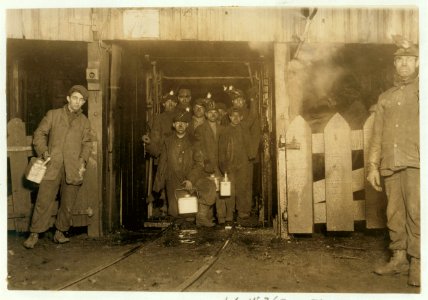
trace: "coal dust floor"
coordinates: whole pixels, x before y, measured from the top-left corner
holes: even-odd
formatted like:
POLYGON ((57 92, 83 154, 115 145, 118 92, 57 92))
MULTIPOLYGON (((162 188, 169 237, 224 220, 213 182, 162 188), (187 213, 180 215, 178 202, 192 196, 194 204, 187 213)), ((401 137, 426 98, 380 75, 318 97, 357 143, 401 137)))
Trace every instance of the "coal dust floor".
POLYGON ((389 254, 386 250, 387 240, 385 232, 357 232, 341 235, 316 234, 283 240, 277 240, 271 228, 260 228, 256 229, 238 228, 227 230, 222 227, 203 229, 188 226, 184 228, 170 228, 161 234, 157 231, 135 232, 119 232, 107 238, 93 239, 82 233, 71 236, 71 243, 60 245, 52 243, 52 234, 45 234, 33 250, 27 250, 22 245, 26 235, 8 232, 8 290, 67 290, 90 291, 149 291, 230 292, 260 292, 285 293, 289 292, 326 293, 420 293, 420 289, 407 286, 407 275, 379 276, 372 272, 375 266, 387 260, 389 254))

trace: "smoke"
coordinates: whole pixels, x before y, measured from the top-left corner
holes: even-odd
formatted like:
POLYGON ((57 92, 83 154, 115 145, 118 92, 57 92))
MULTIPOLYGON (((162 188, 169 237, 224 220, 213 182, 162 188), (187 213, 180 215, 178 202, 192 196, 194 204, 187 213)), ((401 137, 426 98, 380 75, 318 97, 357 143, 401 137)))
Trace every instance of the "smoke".
POLYGON ((271 50, 269 43, 263 42, 257 42, 251 41, 247 43, 249 44, 248 45, 251 50, 258 52, 260 56, 268 56, 271 50))
POLYGON ((288 66, 288 91, 290 99, 290 111, 291 119, 298 115, 302 115, 311 124, 319 123, 319 125, 323 125, 337 111, 341 112, 345 111, 356 100, 360 98, 358 82, 349 70, 344 65, 341 55, 344 45, 318 44, 310 44, 306 43, 301 47, 298 58, 291 60, 288 66))

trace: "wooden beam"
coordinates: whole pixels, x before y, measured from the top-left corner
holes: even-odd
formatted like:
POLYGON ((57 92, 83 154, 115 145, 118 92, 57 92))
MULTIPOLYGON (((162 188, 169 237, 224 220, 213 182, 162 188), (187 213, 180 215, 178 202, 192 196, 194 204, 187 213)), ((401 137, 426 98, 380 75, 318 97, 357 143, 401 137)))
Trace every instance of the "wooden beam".
POLYGON ((122 51, 121 47, 117 45, 112 45, 112 46, 110 82, 110 100, 108 106, 108 118, 107 122, 108 126, 107 147, 108 147, 106 165, 107 163, 106 194, 106 208, 108 208, 108 215, 110 224, 108 228, 116 227, 120 226, 120 200, 118 202, 120 189, 120 181, 117 175, 117 168, 120 152, 117 146, 119 145, 116 140, 116 130, 119 120, 118 116, 117 101, 121 75, 122 51))
POLYGON ((88 236, 98 236, 102 235, 102 221, 105 217, 101 214, 103 205, 102 201, 103 197, 103 181, 104 177, 103 168, 104 146, 103 131, 104 117, 103 119, 104 104, 108 93, 106 89, 109 76, 109 55, 101 45, 97 42, 88 44, 88 69, 98 71, 98 80, 88 79, 89 98, 88 101, 88 117, 90 121, 95 138, 93 150, 87 166, 86 181, 89 188, 86 192, 86 196, 89 202, 87 205, 93 209, 93 215, 90 219, 90 224, 88 227, 88 236))
POLYGON ((290 233, 304 233, 308 234, 313 232, 313 195, 312 190, 313 186, 312 163, 311 130, 307 122, 301 116, 297 116, 290 125, 287 131, 286 144, 299 143, 299 149, 293 149, 289 148, 286 150, 287 176, 287 193, 288 205, 287 209, 288 215, 288 229, 290 233))
POLYGON ((286 182, 286 172, 285 141, 286 131, 289 121, 288 109, 289 105, 289 99, 287 98, 286 87, 286 78, 285 78, 287 63, 289 59, 289 51, 288 46, 284 43, 274 43, 274 64, 275 68, 274 72, 275 76, 275 110, 276 132, 277 158, 277 195, 278 213, 276 217, 276 234, 282 238, 288 238, 288 230, 286 220, 287 197, 286 182))

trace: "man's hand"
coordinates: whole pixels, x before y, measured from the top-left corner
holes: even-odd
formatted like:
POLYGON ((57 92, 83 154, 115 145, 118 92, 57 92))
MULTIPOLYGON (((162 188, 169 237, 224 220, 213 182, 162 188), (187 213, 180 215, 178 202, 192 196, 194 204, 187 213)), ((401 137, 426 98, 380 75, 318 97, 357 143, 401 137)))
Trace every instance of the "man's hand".
POLYGON ((146 144, 150 144, 151 140, 149 136, 149 135, 146 134, 142 136, 142 141, 146 144))
POLYGON ((185 187, 183 188, 189 191, 192 190, 192 186, 193 188, 191 181, 187 180, 186 180, 182 182, 182 185, 185 187))
POLYGON ((86 170, 85 166, 86 166, 85 162, 83 158, 79 158, 79 161, 80 165, 79 170, 78 172, 81 179, 83 179, 83 176, 86 170))
POLYGON ((46 160, 50 157, 50 155, 48 151, 45 151, 42 155, 43 160, 47 161, 46 160))
POLYGON ((380 184, 380 174, 378 170, 374 170, 370 171, 367 177, 367 179, 375 190, 379 192, 383 191, 382 190, 382 188, 380 184))

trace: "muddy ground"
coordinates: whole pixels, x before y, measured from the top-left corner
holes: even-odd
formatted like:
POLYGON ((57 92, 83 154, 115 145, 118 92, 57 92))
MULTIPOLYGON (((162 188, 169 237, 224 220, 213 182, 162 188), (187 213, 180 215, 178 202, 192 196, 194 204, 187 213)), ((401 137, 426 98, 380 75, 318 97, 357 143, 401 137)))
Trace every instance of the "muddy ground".
POLYGON ((181 227, 173 226, 163 232, 158 229, 136 232, 123 231, 98 239, 89 238, 84 232, 71 232, 71 243, 60 245, 52 243, 52 233, 46 233, 33 250, 27 250, 22 245, 26 235, 8 232, 8 287, 9 291, 24 290, 122 291, 142 291, 151 292, 168 291, 205 292, 227 292, 221 296, 235 292, 288 293, 397 293, 409 296, 420 293, 420 289, 407 286, 407 276, 402 275, 383 277, 375 275, 372 271, 376 265, 388 259, 387 247, 388 239, 385 231, 360 231, 343 234, 327 234, 321 232, 306 236, 295 236, 288 240, 278 240, 271 228, 235 228, 228 230, 223 227, 200 229, 185 223, 181 227))

